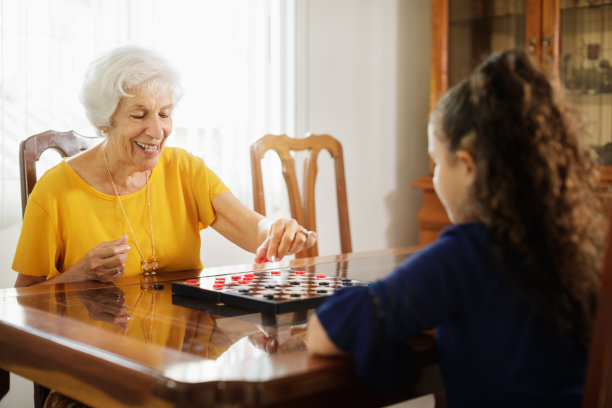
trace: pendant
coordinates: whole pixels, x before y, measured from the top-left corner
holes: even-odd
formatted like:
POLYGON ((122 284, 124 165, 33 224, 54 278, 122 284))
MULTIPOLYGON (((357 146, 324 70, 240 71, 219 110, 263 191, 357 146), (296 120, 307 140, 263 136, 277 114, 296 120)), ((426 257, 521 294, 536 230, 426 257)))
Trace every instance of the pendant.
POLYGON ((151 257, 150 259, 144 260, 141 261, 140 268, 144 275, 154 275, 156 274, 156 270, 159 266, 156 258, 155 257, 151 257))

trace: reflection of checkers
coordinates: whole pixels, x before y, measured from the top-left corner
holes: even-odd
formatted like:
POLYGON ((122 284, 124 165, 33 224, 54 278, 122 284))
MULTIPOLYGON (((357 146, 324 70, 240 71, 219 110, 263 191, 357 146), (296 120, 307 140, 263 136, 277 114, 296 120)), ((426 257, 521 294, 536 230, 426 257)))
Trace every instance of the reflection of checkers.
POLYGON ((174 293, 181 295, 239 307, 260 312, 277 314, 310 309, 319 306, 327 297, 344 286, 366 285, 367 282, 354 280, 342 277, 324 275, 302 270, 290 269, 278 269, 212 277, 197 278, 173 283, 172 288, 174 293))

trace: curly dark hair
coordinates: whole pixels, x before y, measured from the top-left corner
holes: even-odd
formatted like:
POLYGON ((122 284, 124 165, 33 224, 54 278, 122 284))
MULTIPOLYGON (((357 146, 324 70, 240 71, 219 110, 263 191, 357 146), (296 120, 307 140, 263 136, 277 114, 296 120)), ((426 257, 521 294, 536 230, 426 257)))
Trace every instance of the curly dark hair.
POLYGON ((511 50, 492 55, 479 66, 470 77, 454 87, 439 101, 431 117, 442 127, 436 136, 446 142, 451 153, 463 148, 473 155, 477 171, 476 179, 471 192, 474 204, 473 215, 487 226, 500 253, 504 250, 523 259, 524 268, 509 277, 531 305, 536 316, 559 332, 568 335, 582 346, 588 347, 597 300, 603 244, 603 214, 596 193, 599 177, 592 151, 583 145, 585 133, 579 115, 567 100, 561 87, 541 70, 527 53, 521 50, 511 50))

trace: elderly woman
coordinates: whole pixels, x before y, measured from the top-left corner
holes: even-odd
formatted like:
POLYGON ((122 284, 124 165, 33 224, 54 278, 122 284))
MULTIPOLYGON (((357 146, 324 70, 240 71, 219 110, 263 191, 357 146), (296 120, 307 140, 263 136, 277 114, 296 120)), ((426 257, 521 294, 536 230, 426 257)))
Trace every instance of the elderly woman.
POLYGON ((313 245, 317 238, 316 233, 303 228, 294 220, 280 219, 273 222, 245 207, 202 160, 179 148, 164 147, 172 131, 172 111, 182 96, 178 73, 163 58, 151 51, 133 46, 124 46, 112 51, 93 62, 87 73, 82 92, 82 100, 89 120, 105 138, 102 143, 57 165, 40 178, 29 198, 12 268, 19 273, 15 286, 27 286, 43 282, 56 283, 90 280, 111 282, 121 277, 159 271, 201 269, 199 230, 210 226, 234 243, 255 254, 256 263, 266 259, 274 261, 313 245))

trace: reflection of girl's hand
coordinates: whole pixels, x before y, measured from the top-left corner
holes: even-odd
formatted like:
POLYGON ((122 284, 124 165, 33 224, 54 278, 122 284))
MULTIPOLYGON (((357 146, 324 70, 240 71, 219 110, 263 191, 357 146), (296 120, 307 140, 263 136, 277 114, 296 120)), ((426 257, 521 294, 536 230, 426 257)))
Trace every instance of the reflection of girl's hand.
POLYGON ((276 353, 278 348, 278 337, 274 334, 269 336, 264 333, 260 332, 249 335, 249 339, 252 344, 259 349, 264 351, 269 354, 276 353))
POLYGON ((296 351, 305 349, 304 334, 304 329, 294 327, 269 330, 266 330, 260 327, 260 332, 249 335, 249 340, 253 345, 269 354, 296 351))
POLYGON ((306 346, 304 338, 304 333, 299 333, 295 334, 292 334, 284 341, 278 346, 278 353, 306 350, 306 346))

